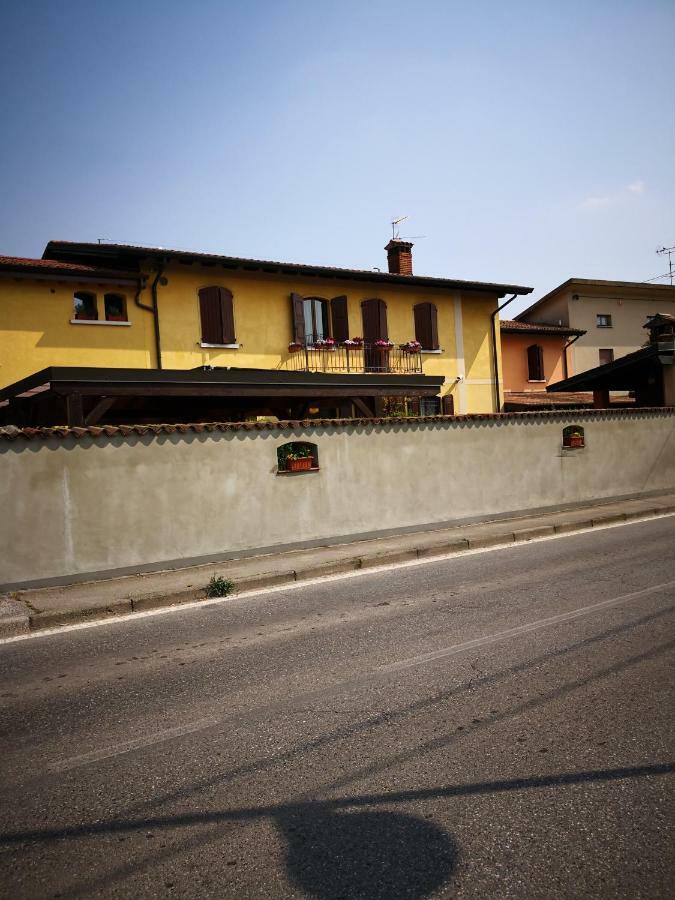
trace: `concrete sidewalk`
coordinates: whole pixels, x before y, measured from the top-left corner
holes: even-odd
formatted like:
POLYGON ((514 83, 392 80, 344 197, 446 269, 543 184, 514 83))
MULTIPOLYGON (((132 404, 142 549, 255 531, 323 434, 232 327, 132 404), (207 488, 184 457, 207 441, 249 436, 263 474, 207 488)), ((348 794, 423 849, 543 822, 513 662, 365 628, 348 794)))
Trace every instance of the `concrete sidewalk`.
POLYGON ((237 593, 349 571, 480 548, 503 545, 610 524, 649 518, 675 512, 675 495, 674 491, 656 497, 603 501, 563 510, 408 533, 347 543, 336 543, 310 549, 293 550, 139 575, 134 575, 57 587, 15 592, 0 598, 0 638, 71 623, 116 616, 205 598, 207 585, 212 576, 219 575, 231 579, 237 593))

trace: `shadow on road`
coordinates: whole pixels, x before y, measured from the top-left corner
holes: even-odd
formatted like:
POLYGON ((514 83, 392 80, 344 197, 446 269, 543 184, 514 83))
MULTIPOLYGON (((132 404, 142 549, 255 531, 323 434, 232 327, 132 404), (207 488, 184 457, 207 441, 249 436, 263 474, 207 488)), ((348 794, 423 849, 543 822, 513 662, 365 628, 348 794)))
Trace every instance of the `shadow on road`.
POLYGON ((289 879, 308 896, 328 900, 340 898, 424 898, 445 884, 453 873, 457 858, 457 849, 454 841, 445 831, 429 821, 397 812, 377 810, 338 812, 323 804, 310 804, 282 811, 275 819, 287 843, 286 871, 289 879))
MULTIPOLYGON (((210 826, 209 832, 191 836, 184 848, 224 839, 229 825, 269 818, 277 824, 287 844, 287 877, 309 896, 329 900, 339 897, 392 897, 391 884, 397 883, 396 897, 424 898, 450 880, 458 861, 458 848, 452 836, 427 820, 384 808, 394 804, 523 790, 560 787, 584 783, 661 776, 675 771, 674 763, 619 768, 590 770, 465 784, 454 784, 320 800, 298 799, 294 802, 226 809, 199 810, 176 815, 127 817, 51 828, 36 828, 0 833, 0 848, 32 843, 46 844, 105 836, 132 834, 153 830, 167 832, 199 826, 210 826)), ((475 727, 488 727, 518 713, 529 712, 579 688, 663 654, 675 644, 671 641, 555 688, 486 720, 475 727)), ((459 738, 456 731, 366 766, 321 787, 324 794, 343 789, 348 784, 449 745, 459 738)), ((96 881, 88 880, 67 890, 62 896, 79 897, 132 874, 177 852, 176 848, 149 854, 145 861, 129 861, 96 881)), ((414 710, 440 701, 438 696, 408 708, 414 710)), ((485 683, 494 682, 496 676, 487 676, 485 683)))

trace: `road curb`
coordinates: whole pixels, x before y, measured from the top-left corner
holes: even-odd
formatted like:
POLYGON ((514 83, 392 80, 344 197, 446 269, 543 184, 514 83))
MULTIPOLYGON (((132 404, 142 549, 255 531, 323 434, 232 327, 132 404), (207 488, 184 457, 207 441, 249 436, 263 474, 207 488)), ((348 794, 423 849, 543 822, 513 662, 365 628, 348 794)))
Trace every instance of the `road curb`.
MULTIPOLYGON (((675 513, 675 504, 645 510, 600 515, 574 522, 564 522, 515 530, 507 528, 501 533, 471 538, 454 538, 432 545, 376 552, 297 569, 289 569, 282 572, 267 572, 244 577, 236 581, 233 596, 270 587, 298 584, 321 577, 423 559, 431 559, 454 553, 460 554, 469 550, 508 546, 542 538, 632 521, 646 520, 675 513)), ((39 612, 31 612, 20 600, 6 599, 0 610, 0 638, 14 637, 55 627, 116 617, 132 613, 171 607, 206 599, 206 585, 186 590, 153 594, 135 598, 121 598, 102 606, 39 612)))

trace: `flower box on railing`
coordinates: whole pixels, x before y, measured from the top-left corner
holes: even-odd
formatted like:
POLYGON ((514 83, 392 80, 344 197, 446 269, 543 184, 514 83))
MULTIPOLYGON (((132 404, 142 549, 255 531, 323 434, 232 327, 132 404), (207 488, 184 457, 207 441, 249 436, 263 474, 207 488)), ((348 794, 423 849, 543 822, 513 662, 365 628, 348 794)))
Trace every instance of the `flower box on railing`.
POLYGON ((332 338, 327 338, 318 340, 313 343, 313 349, 318 350, 334 350, 336 346, 336 341, 332 338))
POLYGON ((298 342, 289 342, 288 349, 289 353, 295 353, 299 352, 303 349, 303 345, 298 342))
POLYGON ((412 340, 399 345, 399 348, 405 353, 414 354, 420 352, 422 348, 421 343, 415 340, 412 340))

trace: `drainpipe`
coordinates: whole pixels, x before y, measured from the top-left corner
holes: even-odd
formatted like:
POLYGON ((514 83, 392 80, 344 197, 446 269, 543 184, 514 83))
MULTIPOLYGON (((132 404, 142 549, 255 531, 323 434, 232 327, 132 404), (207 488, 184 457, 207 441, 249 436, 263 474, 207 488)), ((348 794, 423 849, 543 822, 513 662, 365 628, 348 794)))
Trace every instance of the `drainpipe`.
POLYGON ((151 287, 153 313, 154 315, 154 323, 155 343, 157 362, 157 368, 162 370, 161 344, 159 318, 157 289, 166 266, 166 261, 162 260, 159 264, 158 270, 151 287))
POLYGON ((568 368, 567 349, 583 335, 577 334, 562 347, 563 355, 564 379, 565 381, 569 376, 568 368))
POLYGON ((518 295, 514 293, 511 297, 502 304, 491 314, 493 357, 495 380, 495 390, 496 410, 498 413, 501 409, 499 386, 498 357, 497 339, 496 334, 497 327, 496 318, 502 309, 512 302, 518 295))
POLYGON ((141 302, 140 297, 147 284, 147 278, 143 275, 139 277, 137 290, 134 299, 135 305, 140 308, 153 313, 153 321, 155 344, 155 351, 158 369, 162 369, 161 354, 161 344, 158 315, 157 296, 157 284, 164 270, 164 263, 161 262, 158 273, 152 284, 152 306, 141 302))

